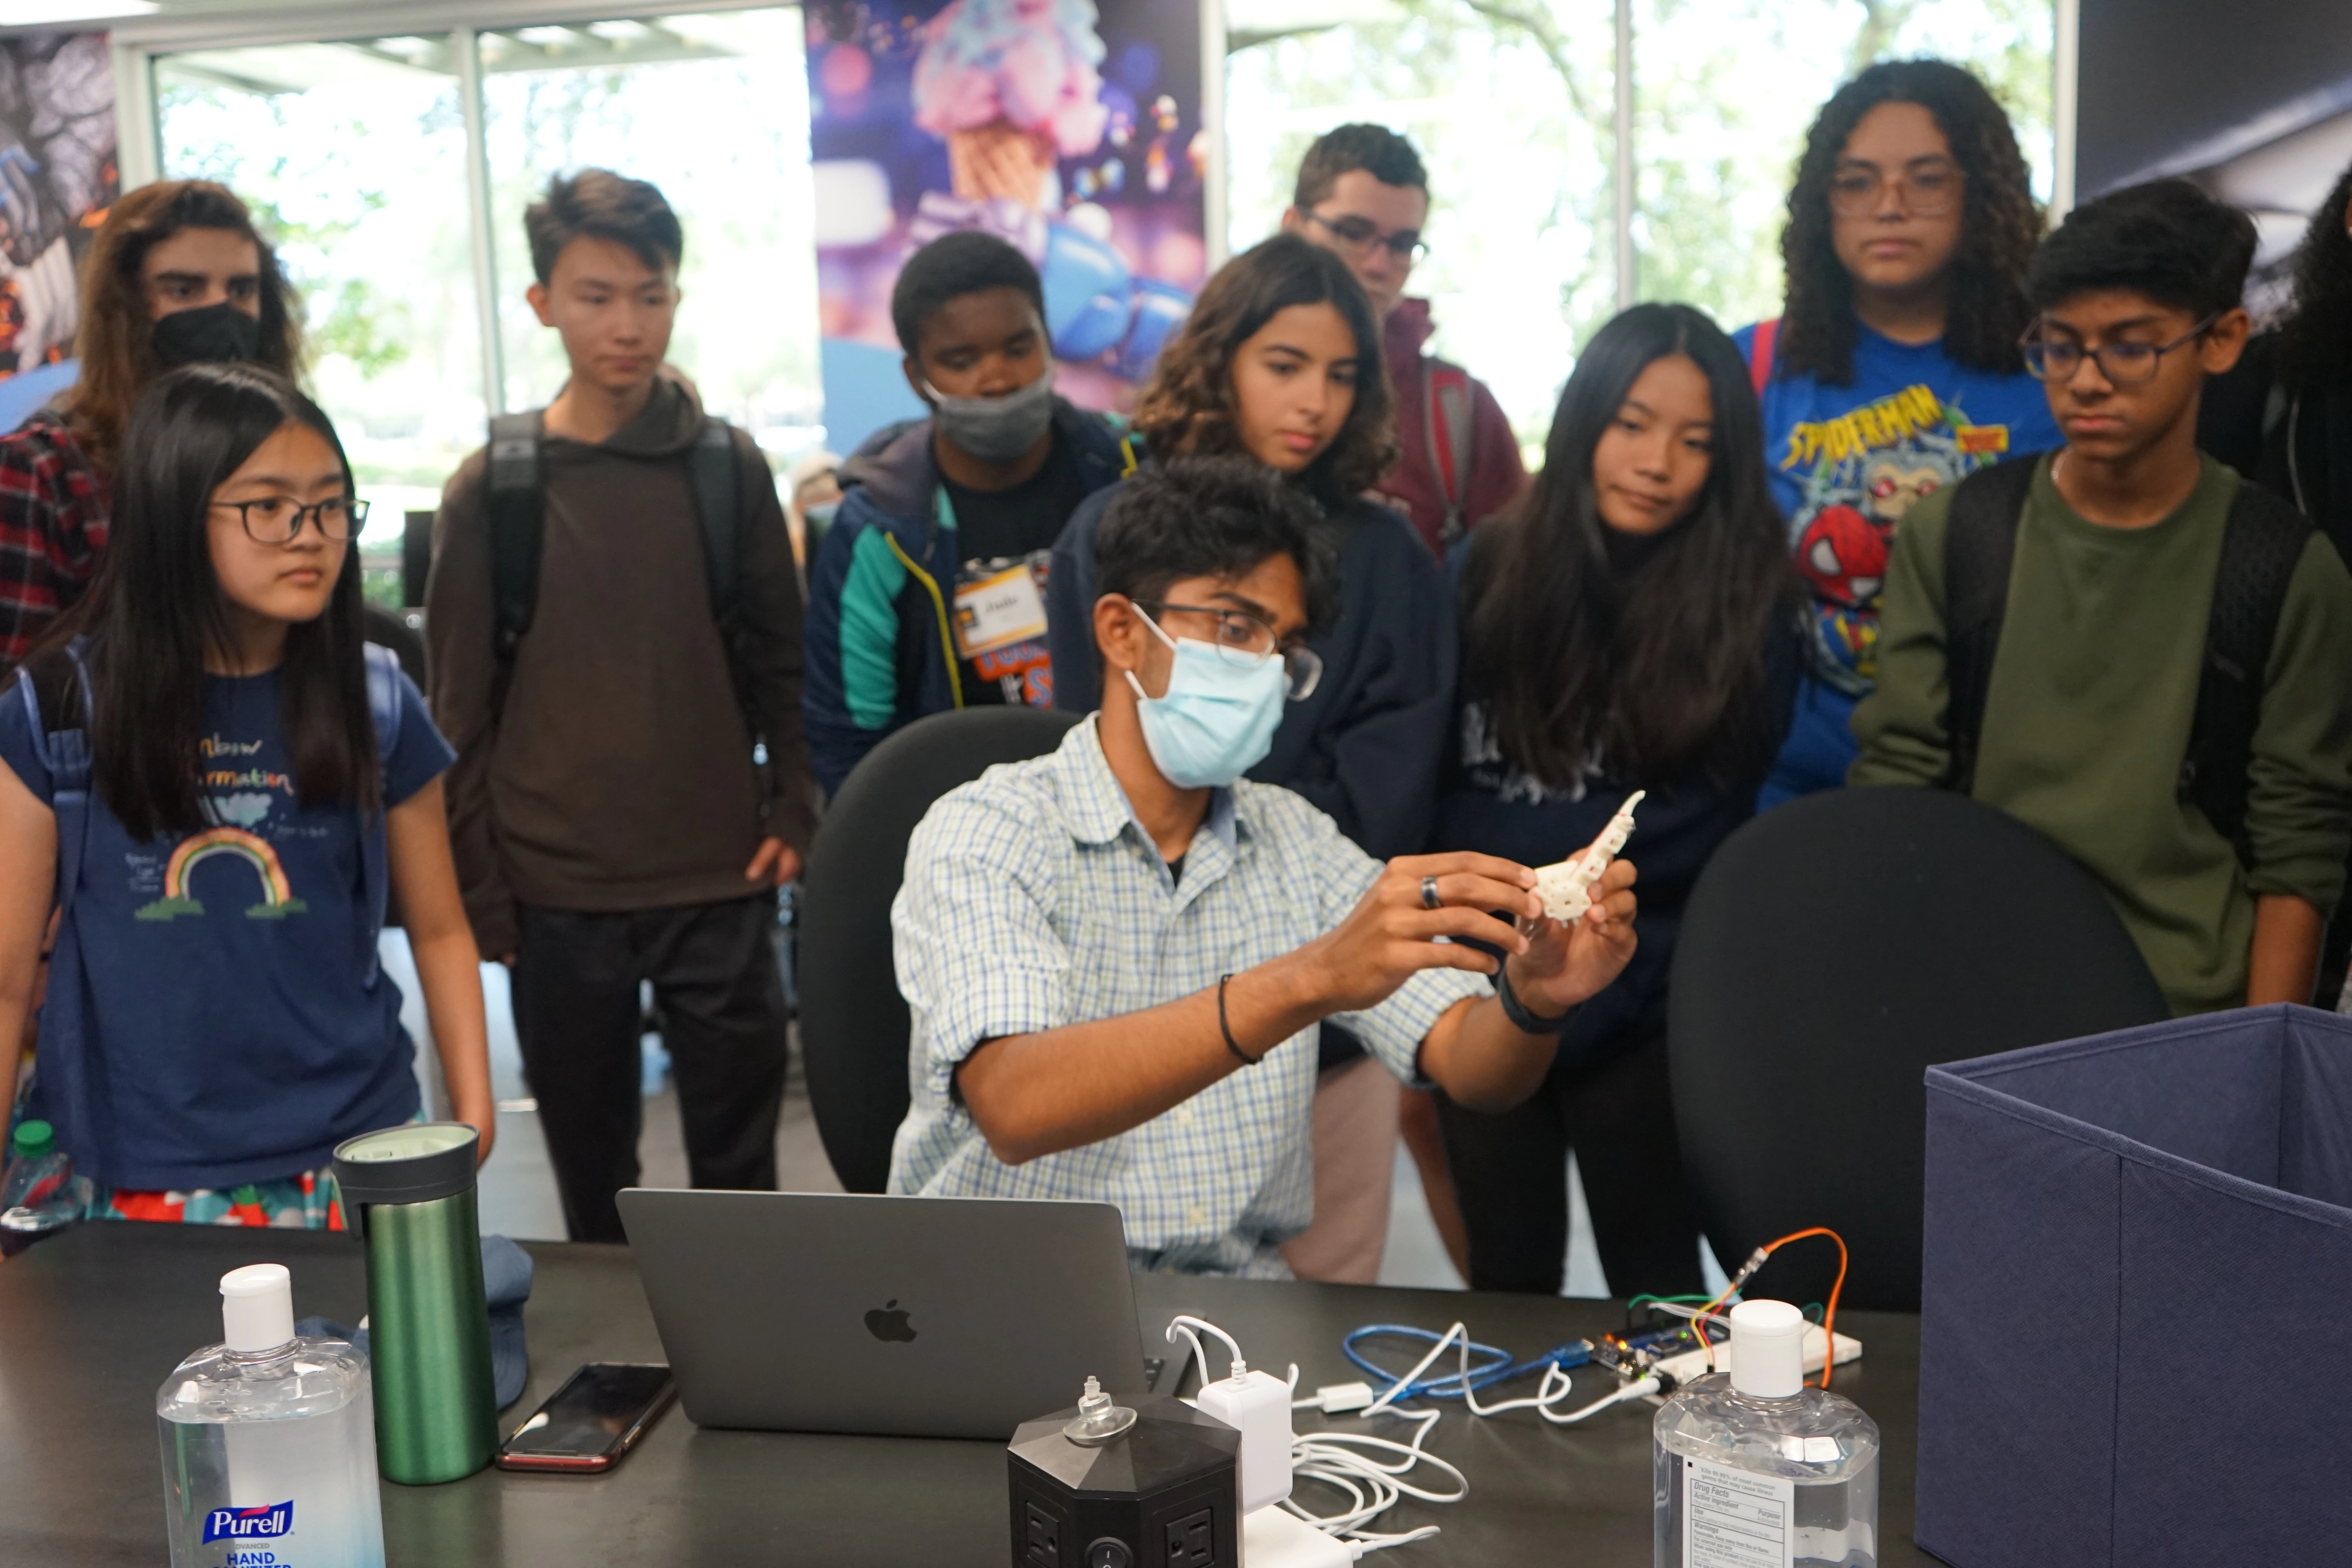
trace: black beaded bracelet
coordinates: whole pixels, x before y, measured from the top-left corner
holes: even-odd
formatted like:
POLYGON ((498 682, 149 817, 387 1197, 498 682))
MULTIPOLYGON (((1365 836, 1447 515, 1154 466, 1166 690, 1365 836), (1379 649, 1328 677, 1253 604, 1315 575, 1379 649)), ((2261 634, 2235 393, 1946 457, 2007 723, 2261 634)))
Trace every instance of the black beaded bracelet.
POLYGON ((1575 1007, 1556 1017, 1543 1017, 1531 1013, 1509 984, 1506 965, 1499 965, 1494 976, 1495 992, 1507 1017, 1521 1032, 1532 1035, 1557 1035, 1562 1033, 1576 1013, 1575 1007))
POLYGON ((1253 1057, 1244 1052, 1238 1045, 1231 1030, 1227 1015, 1225 996, 1226 985, 1234 975, 1227 973, 1220 976, 1217 991, 1218 1019, 1224 1045, 1234 1057, 1246 1066, 1259 1065, 1264 1056, 1253 1057))

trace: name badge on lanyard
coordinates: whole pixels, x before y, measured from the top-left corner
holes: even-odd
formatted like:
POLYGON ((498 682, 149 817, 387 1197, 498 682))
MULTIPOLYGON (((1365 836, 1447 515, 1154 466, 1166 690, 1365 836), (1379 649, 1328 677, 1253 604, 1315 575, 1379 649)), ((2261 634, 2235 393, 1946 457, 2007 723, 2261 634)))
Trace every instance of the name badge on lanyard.
POLYGON ((1037 581, 1026 561, 1017 561, 995 570, 968 571, 955 587, 953 621, 960 654, 970 660, 1021 641, 1044 638, 1047 630, 1046 614, 1037 581))

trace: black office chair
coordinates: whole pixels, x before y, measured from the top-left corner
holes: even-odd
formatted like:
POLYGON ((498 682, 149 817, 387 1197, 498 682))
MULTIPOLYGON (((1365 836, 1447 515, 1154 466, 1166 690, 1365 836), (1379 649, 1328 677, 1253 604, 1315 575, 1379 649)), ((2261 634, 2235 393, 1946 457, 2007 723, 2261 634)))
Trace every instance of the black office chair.
MULTIPOLYGON (((2094 880, 2047 838, 1996 810, 1943 790, 1883 787, 1827 792, 1778 806, 1741 828, 1718 851, 1693 891, 1683 922, 1670 981, 1669 1065, 1683 1160, 1707 1237, 1728 1272, 1761 1243, 1817 1224, 1837 1230, 1852 1250, 1843 1305, 1911 1312, 1919 1310, 1925 1129, 1924 1071, 1927 1066, 2161 1020, 2169 1011, 2135 944, 2094 880)), ((1834 1248, 1808 1241, 1767 1268, 1757 1286, 1799 1303, 1822 1300, 1835 1270, 1834 1248)))
POLYGON ((1060 710, 994 706, 940 714, 917 721, 880 743, 853 771, 829 805, 803 876, 797 921, 801 1039, 812 1106, 828 1161, 850 1192, 880 1193, 886 1188, 893 1135, 908 1110, 908 1013, 893 972, 890 906, 902 882, 907 846, 913 830, 937 798, 992 765, 1039 756, 1055 748, 1076 718, 1060 710))

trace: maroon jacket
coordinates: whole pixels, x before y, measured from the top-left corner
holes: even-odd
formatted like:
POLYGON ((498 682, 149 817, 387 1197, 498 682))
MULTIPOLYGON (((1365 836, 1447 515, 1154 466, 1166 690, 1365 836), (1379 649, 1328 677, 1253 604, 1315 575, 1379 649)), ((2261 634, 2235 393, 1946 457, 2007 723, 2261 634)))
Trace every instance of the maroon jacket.
POLYGON ((1450 495, 1463 530, 1476 525, 1514 500, 1528 482, 1517 443, 1496 400, 1483 383, 1423 351, 1434 330, 1427 300, 1405 298, 1384 324, 1384 357, 1394 393, 1401 460, 1374 490, 1374 499, 1405 514, 1427 545, 1444 556, 1450 495), (1442 476, 1454 453, 1444 436, 1433 443, 1430 417, 1432 370, 1444 377, 1449 372, 1469 400, 1469 463, 1448 488, 1442 476))

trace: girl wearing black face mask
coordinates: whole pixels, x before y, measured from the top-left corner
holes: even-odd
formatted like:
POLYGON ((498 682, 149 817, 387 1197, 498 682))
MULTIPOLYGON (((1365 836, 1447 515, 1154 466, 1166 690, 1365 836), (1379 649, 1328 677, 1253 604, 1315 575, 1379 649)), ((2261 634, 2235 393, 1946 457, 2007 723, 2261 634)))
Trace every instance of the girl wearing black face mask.
POLYGON ((162 372, 188 363, 252 362, 292 376, 302 360, 299 312, 272 249, 258 237, 247 206, 226 188, 205 181, 152 184, 122 196, 112 207, 83 263, 76 384, 0 440, 0 671, 22 658, 50 622, 81 596, 105 542, 117 447, 132 405, 162 372))

